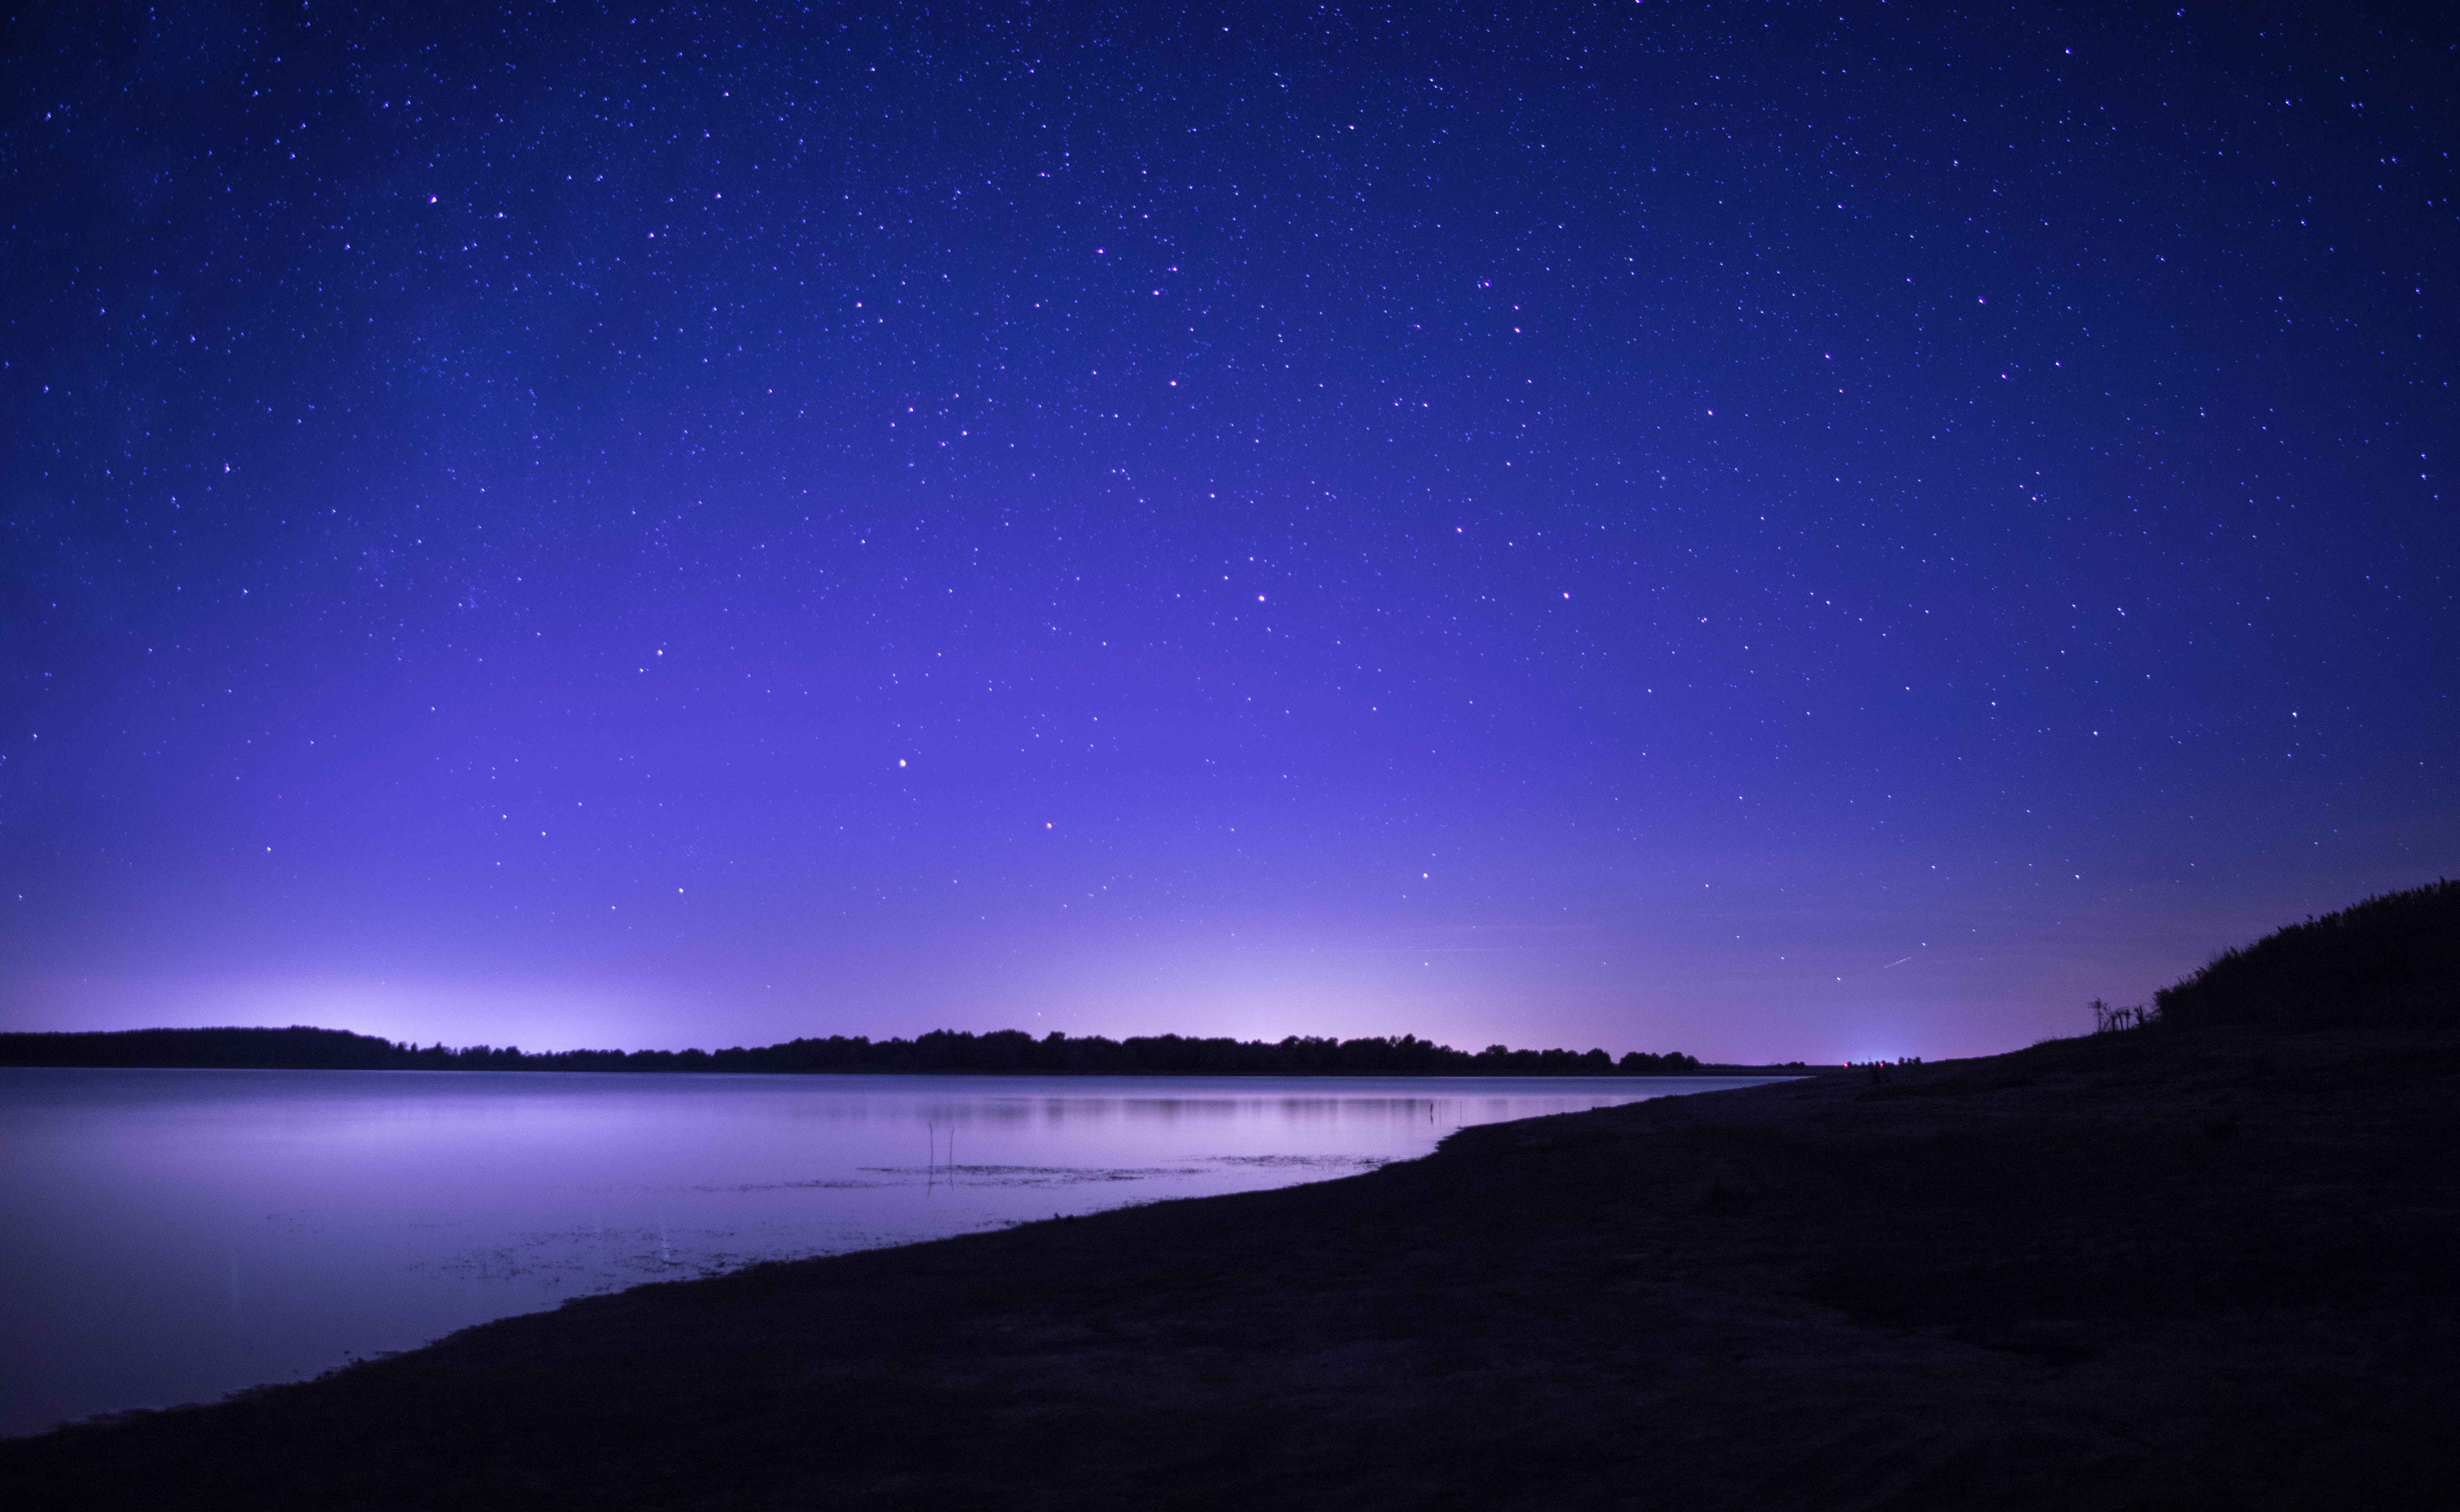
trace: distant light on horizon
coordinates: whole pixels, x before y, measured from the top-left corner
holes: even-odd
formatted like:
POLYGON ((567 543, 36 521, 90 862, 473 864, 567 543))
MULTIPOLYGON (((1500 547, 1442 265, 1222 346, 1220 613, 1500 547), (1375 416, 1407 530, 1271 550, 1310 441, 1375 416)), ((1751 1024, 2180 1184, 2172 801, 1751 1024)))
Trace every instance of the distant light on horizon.
POLYGON ((550 14, 503 36, 435 19, 283 12, 171 69, 135 13, 83 10, 25 44, 6 384, 21 445, 0 535, 0 1027, 73 1029, 281 1018, 417 1040, 664 1049, 1000 1027, 1674 1050, 1733 1063, 1979 1054, 2069 1032, 2280 924, 2460 870, 2450 726, 2460 515, 2444 500, 2460 312, 2396 270, 2460 266, 2440 117, 2289 107, 2315 56, 2368 49, 2367 99, 2427 98, 2442 64, 2335 11, 2284 32, 2111 13, 2134 73, 2096 73, 2089 132, 2049 12, 1876 23, 1779 7, 1741 32, 1705 10, 1516 11, 1505 49, 1459 15, 1292 13, 1264 45, 1163 13, 1129 60, 1090 13, 897 16, 864 41, 806 15, 550 14))

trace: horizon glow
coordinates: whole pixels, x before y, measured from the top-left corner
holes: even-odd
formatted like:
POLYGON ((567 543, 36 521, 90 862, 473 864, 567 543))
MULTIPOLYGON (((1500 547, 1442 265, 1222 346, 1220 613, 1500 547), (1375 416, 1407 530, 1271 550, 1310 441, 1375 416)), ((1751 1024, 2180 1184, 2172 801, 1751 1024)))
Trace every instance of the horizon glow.
POLYGON ((2131 1001, 2281 924, 2460 870, 2451 763, 2460 521, 2443 496, 2460 357, 2448 54, 2406 11, 2249 20, 2125 4, 1976 20, 1856 6, 1522 6, 1472 20, 1292 6, 1179 11, 536 13, 493 23, 171 7, 140 32, 95 13, 31 21, 8 101, 7 505, 0 542, 0 1029, 308 1023, 422 1042, 670 1050, 931 1030, 1423 1038, 1771 1063, 1980 1054, 2089 1028, 2088 998, 2131 1001))

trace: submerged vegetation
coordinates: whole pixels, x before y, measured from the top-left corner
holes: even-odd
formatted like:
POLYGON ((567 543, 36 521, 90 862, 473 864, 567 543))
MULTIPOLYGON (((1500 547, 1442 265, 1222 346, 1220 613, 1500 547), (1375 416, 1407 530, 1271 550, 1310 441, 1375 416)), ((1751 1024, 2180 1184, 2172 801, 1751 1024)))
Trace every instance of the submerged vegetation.
POLYGON ((286 1028, 156 1029, 109 1033, 0 1033, 0 1065, 167 1068, 780 1073, 1000 1073, 1170 1075, 1661 1075, 1697 1072, 1701 1062, 1683 1053, 1630 1053, 1616 1060, 1601 1050, 1516 1050, 1497 1044, 1474 1054, 1409 1036, 1349 1040, 1292 1035, 1277 1042, 1158 1035, 1114 1039, 1052 1033, 1039 1038, 1012 1029, 986 1033, 938 1030, 910 1039, 832 1035, 761 1047, 716 1050, 523 1052, 515 1046, 423 1047, 339 1030, 297 1026, 286 1028))

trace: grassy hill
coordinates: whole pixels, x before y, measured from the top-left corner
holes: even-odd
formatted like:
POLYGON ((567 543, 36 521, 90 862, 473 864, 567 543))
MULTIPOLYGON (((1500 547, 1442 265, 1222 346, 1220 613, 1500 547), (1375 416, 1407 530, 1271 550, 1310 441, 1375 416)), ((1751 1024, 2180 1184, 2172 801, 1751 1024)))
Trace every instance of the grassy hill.
POLYGON ((2227 1024, 2287 1027, 2460 1027, 2460 883, 2444 880, 2418 888, 2378 896, 2342 910, 2279 929, 2247 948, 2226 950, 2193 975, 2154 994, 2161 1023, 2176 1029, 2227 1024))

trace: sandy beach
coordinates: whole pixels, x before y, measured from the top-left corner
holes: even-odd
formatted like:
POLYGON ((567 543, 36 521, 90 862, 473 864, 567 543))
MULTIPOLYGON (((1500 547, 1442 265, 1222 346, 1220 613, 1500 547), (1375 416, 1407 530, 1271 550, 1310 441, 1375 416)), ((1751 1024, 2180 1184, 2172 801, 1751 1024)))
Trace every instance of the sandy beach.
POLYGON ((2228 1028, 2099 1035, 1984 1059, 1846 1075, 1463 1131, 1429 1159, 1312 1186, 1151 1206, 631 1291, 467 1331, 425 1350, 209 1406, 130 1416, 0 1444, 0 1476, 16 1506, 172 1507, 2226 1507, 2445 1504, 2460 1412, 2460 1034, 2429 1031, 2261 1032, 2228 1028))

